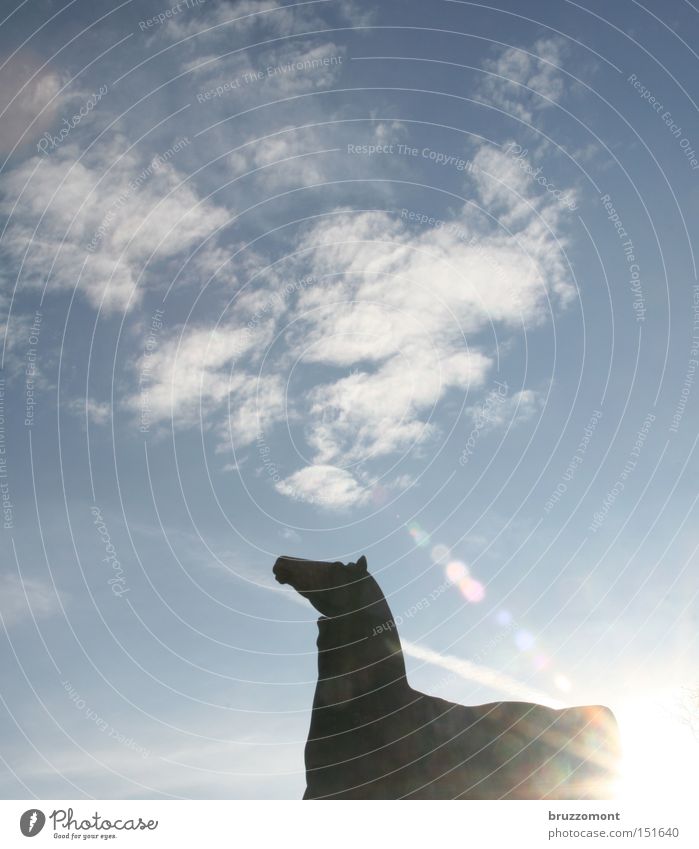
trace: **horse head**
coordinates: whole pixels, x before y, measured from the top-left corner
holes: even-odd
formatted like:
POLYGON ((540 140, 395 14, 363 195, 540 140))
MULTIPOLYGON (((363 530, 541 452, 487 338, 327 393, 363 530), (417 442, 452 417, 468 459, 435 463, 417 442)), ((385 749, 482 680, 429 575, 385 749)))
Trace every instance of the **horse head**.
POLYGON ((354 563, 344 564, 340 562, 318 561, 286 556, 278 557, 272 571, 280 584, 288 584, 310 602, 324 617, 336 617, 356 613, 374 600, 368 598, 368 591, 378 586, 368 574, 366 557, 362 556, 354 563))

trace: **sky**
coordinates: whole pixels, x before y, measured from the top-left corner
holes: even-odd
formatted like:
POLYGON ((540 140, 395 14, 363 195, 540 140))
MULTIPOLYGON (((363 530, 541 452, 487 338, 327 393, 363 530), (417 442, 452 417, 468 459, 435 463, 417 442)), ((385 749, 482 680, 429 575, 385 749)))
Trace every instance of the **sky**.
POLYGON ((2 510, 0 596, 0 794, 5 798, 299 798, 305 789, 303 755, 316 676, 316 611, 270 572, 279 554, 348 562, 364 553, 395 614, 413 687, 466 704, 518 698, 552 705, 607 704, 617 713, 626 747, 626 792, 684 792, 699 751, 697 460, 699 305, 695 249, 699 194, 697 9, 687 0, 654 7, 635 2, 416 2, 217 0, 172 4, 28 0, 4 9, 0 30, 0 499, 2 510))

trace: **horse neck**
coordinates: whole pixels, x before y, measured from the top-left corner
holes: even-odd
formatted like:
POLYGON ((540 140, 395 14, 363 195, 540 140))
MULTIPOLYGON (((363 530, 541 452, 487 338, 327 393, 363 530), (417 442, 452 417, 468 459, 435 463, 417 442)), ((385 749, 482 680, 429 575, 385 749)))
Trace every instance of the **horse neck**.
POLYGON ((319 619, 318 653, 319 683, 341 679, 352 682, 354 691, 372 692, 387 686, 408 688, 405 664, 399 637, 390 608, 377 584, 370 575, 365 580, 370 581, 372 602, 351 614, 319 619))

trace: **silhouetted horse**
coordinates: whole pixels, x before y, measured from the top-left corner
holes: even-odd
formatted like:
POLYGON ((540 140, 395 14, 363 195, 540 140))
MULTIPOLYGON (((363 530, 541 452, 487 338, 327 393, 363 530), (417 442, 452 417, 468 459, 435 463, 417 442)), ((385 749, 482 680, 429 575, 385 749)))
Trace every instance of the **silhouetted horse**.
POLYGON ((500 702, 472 707, 459 705, 411 689, 393 616, 378 584, 368 572, 365 557, 347 565, 280 556, 273 569, 277 581, 290 584, 322 614, 318 622, 318 679, 305 755, 307 788, 303 798, 572 799, 602 799, 612 797, 618 752, 616 720, 609 709, 597 705, 558 710, 525 702, 500 702))

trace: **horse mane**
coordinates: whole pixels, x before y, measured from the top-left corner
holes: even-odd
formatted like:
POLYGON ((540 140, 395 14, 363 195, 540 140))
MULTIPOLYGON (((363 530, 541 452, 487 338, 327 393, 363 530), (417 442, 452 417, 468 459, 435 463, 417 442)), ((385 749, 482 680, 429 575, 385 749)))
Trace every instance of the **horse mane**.
POLYGON ((366 636, 368 632, 396 631, 396 627, 394 618, 389 605, 378 583, 371 574, 367 573, 355 582, 359 590, 357 604, 352 611, 335 616, 321 616, 318 620, 319 628, 330 634, 336 631, 348 633, 353 632, 366 636))
POLYGON ((343 660, 350 655, 364 658, 364 670, 375 673, 384 679, 386 683, 408 683, 402 649, 391 609, 377 581, 368 573, 357 581, 360 591, 360 602, 355 610, 350 613, 332 617, 321 616, 318 620, 318 645, 319 659, 326 677, 332 677, 336 674, 341 674, 343 660))

